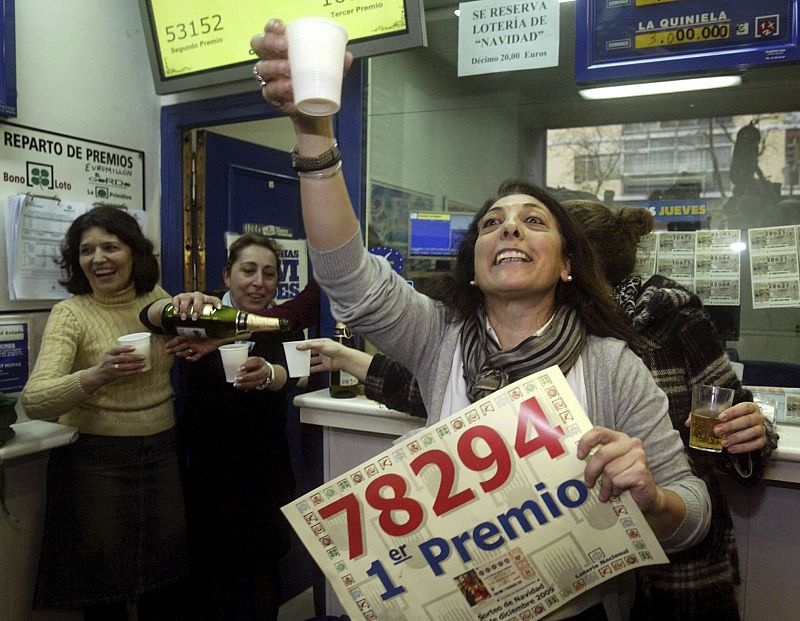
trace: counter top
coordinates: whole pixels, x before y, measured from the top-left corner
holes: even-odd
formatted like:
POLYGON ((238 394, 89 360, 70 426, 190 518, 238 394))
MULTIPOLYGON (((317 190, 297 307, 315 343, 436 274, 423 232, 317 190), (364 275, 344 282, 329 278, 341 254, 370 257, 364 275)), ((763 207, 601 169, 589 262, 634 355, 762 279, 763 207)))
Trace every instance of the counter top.
MULTIPOLYGON (((397 437, 423 427, 425 423, 423 419, 390 409, 383 405, 362 396, 353 398, 341 399, 331 398, 327 388, 294 397, 294 404, 301 409, 301 422, 335 428, 388 435, 397 437)), ((778 425, 777 430, 780 436, 778 448, 774 451, 765 475, 768 480, 800 483, 800 426, 778 425)))
POLYGON ((327 388, 296 396, 293 401, 294 405, 301 408, 301 422, 334 428, 347 429, 394 436, 400 436, 408 432, 424 427, 426 420, 390 409, 379 403, 362 396, 350 398, 332 398, 327 388))
POLYGON ((800 426, 792 425, 779 425, 775 426, 779 437, 778 446, 772 455, 772 459, 776 460, 800 462, 800 426))
POLYGON ((10 425, 17 435, 0 448, 0 458, 7 462, 11 460, 27 456, 69 444, 75 440, 78 432, 76 428, 56 423, 37 420, 31 420, 10 425))

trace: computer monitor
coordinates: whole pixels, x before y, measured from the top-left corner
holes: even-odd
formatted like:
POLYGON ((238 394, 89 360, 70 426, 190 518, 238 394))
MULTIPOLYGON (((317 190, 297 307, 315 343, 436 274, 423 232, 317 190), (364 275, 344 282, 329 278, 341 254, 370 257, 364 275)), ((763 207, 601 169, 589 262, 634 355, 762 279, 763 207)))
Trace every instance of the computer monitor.
POLYGON ((409 212, 408 256, 412 258, 438 258, 453 257, 457 255, 460 242, 474 217, 474 213, 434 211, 436 212, 409 212))

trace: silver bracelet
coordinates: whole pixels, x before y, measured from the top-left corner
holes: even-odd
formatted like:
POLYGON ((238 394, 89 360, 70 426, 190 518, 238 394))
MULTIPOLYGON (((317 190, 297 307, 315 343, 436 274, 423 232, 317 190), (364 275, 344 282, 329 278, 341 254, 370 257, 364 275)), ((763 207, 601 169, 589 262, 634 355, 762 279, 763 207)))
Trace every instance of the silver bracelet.
POLYGON ((262 358, 269 370, 269 373, 256 387, 257 390, 263 390, 272 384, 275 378, 275 370, 273 365, 267 360, 262 358))
POLYGON ((301 171, 297 172, 299 177, 308 179, 319 180, 331 178, 339 174, 342 168, 342 162, 340 159, 333 167, 326 170, 315 172, 303 172, 301 171))

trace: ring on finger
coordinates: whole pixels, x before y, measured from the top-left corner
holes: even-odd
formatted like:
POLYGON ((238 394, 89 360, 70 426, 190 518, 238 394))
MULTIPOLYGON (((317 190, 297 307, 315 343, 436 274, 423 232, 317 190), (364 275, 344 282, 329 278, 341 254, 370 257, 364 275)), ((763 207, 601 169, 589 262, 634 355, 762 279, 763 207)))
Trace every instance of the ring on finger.
POLYGON ((114 365, 113 365, 115 370, 118 370, 119 368, 119 363, 114 363, 114 365))
POLYGON ((253 74, 254 78, 258 81, 261 88, 266 87, 267 83, 258 73, 257 64, 253 64, 253 74))

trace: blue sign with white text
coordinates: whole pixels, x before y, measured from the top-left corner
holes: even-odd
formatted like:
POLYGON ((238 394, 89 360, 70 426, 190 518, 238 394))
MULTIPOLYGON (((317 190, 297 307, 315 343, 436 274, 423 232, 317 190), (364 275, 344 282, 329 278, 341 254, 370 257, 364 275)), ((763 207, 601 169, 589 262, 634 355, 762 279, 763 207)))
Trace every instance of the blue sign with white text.
POLYGON ((800 61, 798 30, 798 0, 695 0, 688 2, 669 0, 576 0, 576 81, 582 83, 659 76, 671 74, 680 75, 726 69, 739 70, 747 66, 800 61))
POLYGON ((691 200, 667 200, 649 201, 643 206, 647 208, 653 216, 656 221, 661 222, 690 221, 705 221, 708 217, 707 201, 703 200, 693 199, 691 200))
POLYGON ((6 394, 20 393, 28 379, 29 365, 29 337, 28 324, 24 322, 0 324, 0 391, 6 394))

